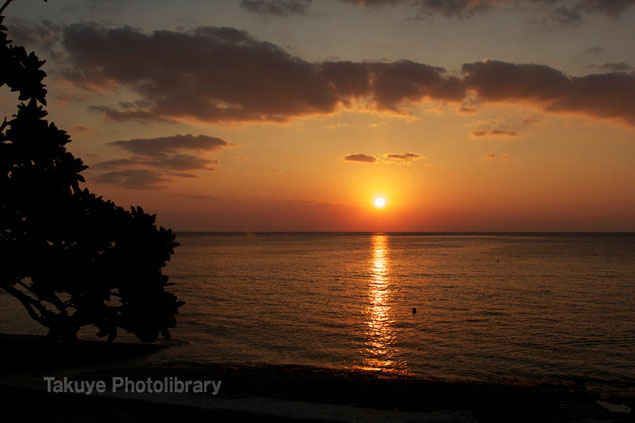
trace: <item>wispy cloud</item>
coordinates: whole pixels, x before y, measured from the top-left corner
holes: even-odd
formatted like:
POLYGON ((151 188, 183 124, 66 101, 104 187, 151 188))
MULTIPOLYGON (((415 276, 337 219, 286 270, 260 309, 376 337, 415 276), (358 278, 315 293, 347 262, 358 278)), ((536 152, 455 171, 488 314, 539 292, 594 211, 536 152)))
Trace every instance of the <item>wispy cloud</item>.
POLYGON ((187 198, 198 200, 216 200, 220 197, 218 197, 208 194, 202 194, 182 193, 175 193, 174 195, 178 197, 182 197, 187 198))
POLYGON ((584 16, 598 14, 614 17, 618 17, 630 9, 635 4, 635 0, 340 0, 349 3, 355 3, 365 7, 403 6, 414 8, 417 18, 429 18, 437 16, 444 16, 450 18, 467 18, 495 10, 521 8, 526 9, 532 6, 538 6, 534 12, 543 20, 550 20, 565 25, 579 24, 584 16))
POLYGON ((477 129, 470 132, 470 136, 477 138, 486 137, 506 136, 511 137, 515 137, 519 135, 516 131, 507 130, 503 129, 477 129))
POLYGON ((281 17, 285 17, 293 15, 304 15, 307 11, 312 0, 241 0, 241 7, 251 12, 266 15, 272 15, 281 17))
POLYGON ((488 154, 483 154, 480 159, 487 161, 504 160, 508 159, 512 156, 511 155, 507 153, 502 153, 498 155, 494 153, 486 153, 488 154))
POLYGON ((633 66, 623 62, 616 62, 612 63, 606 63, 602 65, 598 66, 598 68, 612 72, 629 72, 634 70, 633 66))
POLYGON ((165 188, 165 184, 171 180, 160 173, 155 171, 144 169, 126 169, 124 170, 111 171, 100 174, 97 178, 98 182, 118 185, 130 189, 158 189, 165 188))
POLYGON ((390 162, 409 163, 415 160, 421 159, 423 157, 417 153, 409 152, 404 154, 392 153, 388 153, 384 154, 384 159, 390 162))
POLYGON ((416 160, 420 159, 424 157, 419 154, 411 152, 401 154, 399 153, 387 153, 383 154, 382 159, 378 159, 376 155, 370 155, 362 153, 349 154, 344 157, 344 161, 364 163, 395 163, 408 164, 416 160))
POLYGON ((156 188, 171 180, 170 176, 193 178, 197 177, 188 171, 205 170, 214 170, 213 165, 218 164, 217 160, 185 153, 182 151, 196 151, 200 152, 217 151, 229 145, 227 141, 219 138, 202 135, 196 136, 189 134, 149 139, 136 139, 115 141, 107 144, 119 148, 134 154, 129 157, 99 162, 90 168, 103 172, 97 180, 101 182, 117 184, 127 188, 156 188))
POLYGON ((176 135, 172 136, 147 139, 134 139, 109 142, 108 145, 115 146, 136 154, 145 155, 150 155, 173 154, 183 150, 206 151, 217 151, 229 145, 224 139, 202 135, 195 136, 190 134, 185 135, 176 135))

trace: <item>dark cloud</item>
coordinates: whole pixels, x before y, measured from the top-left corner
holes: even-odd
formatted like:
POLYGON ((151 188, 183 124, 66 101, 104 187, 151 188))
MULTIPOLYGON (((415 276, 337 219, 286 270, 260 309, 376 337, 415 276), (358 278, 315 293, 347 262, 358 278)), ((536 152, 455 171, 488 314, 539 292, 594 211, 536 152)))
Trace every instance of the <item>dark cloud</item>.
POLYGON ((468 114, 477 113, 478 111, 478 109, 470 106, 466 104, 463 104, 458 110, 459 113, 468 114))
POLYGON ((100 29, 87 25, 78 24, 64 28, 64 42, 72 68, 66 75, 67 79, 79 85, 115 86, 122 85, 138 93, 145 107, 127 107, 93 106, 92 110, 104 112, 109 119, 147 121, 182 119, 195 119, 208 122, 228 121, 285 121, 292 117, 335 112, 340 106, 349 107, 357 100, 370 101, 377 109, 401 112, 402 103, 420 101, 425 98, 447 101, 460 101, 466 94, 459 78, 447 75, 444 69, 408 61, 388 63, 329 62, 311 63, 290 55, 275 45, 257 40, 244 32, 229 28, 202 27, 189 32, 156 31, 148 35, 128 27, 113 29, 100 29))
POLYGON ((103 12, 116 15, 120 14, 123 4, 128 0, 80 0, 82 1, 73 2, 63 8, 64 11, 71 12, 83 11, 92 12, 103 12))
POLYGON ((481 156, 482 161, 483 160, 489 161, 500 160, 505 160, 510 158, 511 156, 507 153, 503 153, 499 155, 498 155, 494 153, 488 153, 481 156))
POLYGON ((361 6, 379 6, 394 5, 402 3, 406 3, 406 2, 414 4, 416 0, 360 0, 342 0, 340 1, 351 3, 355 3, 361 6))
POLYGON ((471 16, 477 13, 481 13, 489 10, 494 7, 498 7, 504 5, 504 1, 496 0, 421 0, 417 2, 420 8, 420 13, 428 15, 434 15, 441 14, 450 17, 460 17, 471 16))
POLYGON ((373 163, 377 162, 377 158, 375 156, 363 154, 364 153, 358 153, 354 154, 350 154, 345 156, 343 160, 353 162, 368 163, 373 163))
POLYGON ((169 156, 162 156, 154 160, 150 161, 151 165, 153 166, 177 170, 214 170, 210 165, 218 164, 218 160, 211 160, 192 155, 184 154, 176 154, 169 156))
POLYGON ((397 62, 369 64, 373 78, 372 95, 380 109, 397 110, 399 104, 405 101, 417 102, 426 97, 436 99, 450 101, 461 101, 465 96, 465 89, 461 81, 457 78, 444 75, 445 69, 408 61, 401 61, 397 62))
MULTIPOLYGON (((556 24, 570 26, 577 25, 581 23, 586 15, 592 15, 599 14, 611 17, 616 18, 626 12, 631 6, 635 5, 635 0, 579 0, 575 1, 569 0, 531 0, 532 2, 541 4, 545 8, 547 13, 542 19, 542 23, 547 23, 552 22, 556 24)), ((522 2, 517 0, 518 4, 522 2)))
POLYGON ((508 130, 502 129, 476 129, 471 132, 470 135, 477 138, 481 137, 498 136, 507 136, 514 137, 520 135, 515 131, 508 130))
POLYGON ((365 7, 377 7, 401 5, 416 7, 420 17, 424 16, 443 15, 450 17, 459 17, 470 16, 476 13, 484 12, 494 7, 505 5, 505 2, 500 0, 340 0, 349 3, 355 3, 365 7))
POLYGON ((518 136, 518 133, 514 131, 501 129, 494 129, 489 131, 489 134, 495 136, 518 136))
POLYGON ((635 90, 635 75, 622 73, 593 74, 581 77, 568 76, 557 70, 544 65, 528 64, 517 64, 495 61, 486 61, 463 65, 464 81, 468 88, 475 91, 480 101, 499 102, 523 102, 537 105, 547 112, 565 112, 581 114, 592 117, 618 120, 631 125, 635 125, 635 98, 632 94, 635 90))
POLYGON ((13 41, 15 45, 21 45, 28 49, 34 49, 39 52, 43 52, 53 58, 57 58, 61 57, 63 53, 60 47, 59 43, 62 37, 62 27, 47 20, 43 20, 39 23, 34 23, 16 18, 12 18, 7 24, 9 35, 9 39, 13 41))
MULTIPOLYGON (((573 78, 548 66, 533 64, 516 64, 494 61, 463 64, 463 78, 450 75, 442 68, 405 60, 393 62, 361 62, 343 61, 309 62, 291 55, 273 44, 257 40, 245 32, 229 28, 202 27, 188 32, 158 31, 146 34, 129 27, 105 29, 77 23, 64 28, 63 44, 71 66, 66 73, 66 79, 80 87, 128 88, 138 95, 138 100, 111 105, 93 105, 89 108, 114 121, 165 122, 194 119, 205 122, 286 121, 296 117, 334 113, 343 108, 357 108, 406 114, 411 106, 425 100, 462 104, 460 112, 476 112, 476 106, 488 102, 521 102, 538 106, 547 112, 571 112, 598 118, 616 119, 635 126, 635 97, 629 96, 635 82, 635 75, 616 72, 628 65, 612 64, 609 72, 573 78)), ((597 46, 591 52, 596 55, 603 52, 597 46)))
POLYGON ((422 158, 422 156, 416 153, 409 152, 407 153, 402 154, 392 153, 387 153, 383 156, 387 161, 404 162, 408 163, 418 159, 422 158))
POLYGON ((171 180, 170 176, 196 178, 196 175, 185 172, 197 170, 215 170, 211 166, 217 164, 217 160, 208 159, 198 155, 186 154, 182 151, 217 151, 229 145, 225 140, 218 138, 201 135, 195 136, 189 134, 149 139, 134 139, 111 142, 107 145, 118 147, 133 154, 131 157, 111 160, 98 163, 90 168, 104 172, 99 176, 98 181, 115 184, 130 188, 156 187, 171 180))
POLYGON ((67 104, 71 102, 77 103, 87 101, 90 97, 90 95, 85 93, 79 93, 63 92, 61 93, 54 93, 53 96, 57 100, 62 104, 67 104))
POLYGON ((183 172, 171 172, 168 174, 175 176, 186 178, 190 178, 194 179, 197 178, 197 175, 191 173, 183 172))
POLYGON ((241 7, 251 12, 262 14, 273 15, 283 17, 294 15, 304 15, 307 11, 312 0, 241 0, 241 7))
POLYGON ((107 119, 120 122, 129 121, 135 121, 141 123, 159 122, 162 123, 175 123, 175 121, 146 110, 133 110, 126 108, 121 108, 124 110, 118 110, 112 107, 101 105, 102 106, 92 105, 88 107, 90 111, 102 113, 107 119))
POLYGON ((173 154, 183 150, 208 151, 217 151, 229 145, 224 139, 202 135, 195 136, 188 134, 186 135, 178 135, 148 139, 134 139, 109 142, 108 145, 116 146, 133 153, 140 155, 159 156, 165 154, 173 154))
POLYGON ((540 122, 537 118, 533 117, 527 117, 529 118, 525 118, 521 123, 522 125, 527 126, 531 126, 535 125, 540 122))
POLYGON ((93 166, 93 168, 102 169, 110 169, 136 165, 156 167, 158 168, 176 170, 214 170, 209 165, 218 164, 218 160, 210 160, 195 156, 186 154, 178 154, 178 155, 154 157, 150 158, 119 159, 101 162, 93 166))
MULTIPOLYGON (((415 160, 424 157, 416 153, 410 152, 401 154, 395 153, 385 153, 383 156, 383 162, 404 163, 410 163, 415 160)), ((345 161, 365 163, 375 163, 379 161, 376 156, 360 153, 350 154, 344 157, 345 161)))
POLYGON ((110 170, 115 169, 121 167, 130 166, 142 163, 142 160, 122 159, 113 159, 115 160, 110 160, 98 163, 91 166, 90 167, 91 170, 97 169, 102 170, 110 170))
POLYGON ((155 171, 143 169, 129 169, 125 170, 120 170, 103 173, 96 178, 98 182, 118 185, 130 189, 157 189, 164 188, 166 183, 170 181, 170 179, 164 177, 164 175, 155 171))
POLYGON ((595 47, 589 48, 583 51, 584 54, 595 55, 602 55, 605 53, 605 49, 603 47, 597 46, 595 47))
MULTIPOLYGON (((548 18, 548 19, 553 21, 557 24, 570 26, 577 25, 582 22, 583 19, 582 14, 574 9, 570 9, 566 7, 559 7, 554 10, 548 18)), ((546 23, 547 19, 542 21, 546 23)))
POLYGON ((88 127, 81 125, 75 125, 70 128, 69 132, 74 133, 72 134, 77 135, 88 134, 92 132, 88 127))
POLYGON ((213 196, 208 194, 199 194, 179 193, 175 193, 174 195, 178 197, 182 197, 194 199, 199 200, 216 200, 220 197, 213 196))
POLYGON ((495 9, 524 8, 531 5, 537 5, 543 14, 543 21, 554 21, 561 24, 570 25, 581 22, 584 14, 602 14, 613 17, 619 17, 635 4, 635 0, 340 0, 349 3, 355 3, 365 7, 377 7, 401 5, 412 7, 417 11, 417 18, 437 16, 455 17, 464 18, 495 9))
POLYGON ((632 66, 626 63, 622 62, 617 62, 619 63, 604 63, 606 64, 600 66, 600 68, 613 72, 628 72, 633 70, 632 66))
POLYGON ((587 12, 601 12, 607 15, 616 17, 627 11, 631 7, 635 4, 635 0, 581 0, 577 7, 581 10, 587 12))
POLYGON ((470 132, 470 135, 474 137, 483 137, 487 135, 489 131, 490 130, 482 129, 477 129, 470 132))

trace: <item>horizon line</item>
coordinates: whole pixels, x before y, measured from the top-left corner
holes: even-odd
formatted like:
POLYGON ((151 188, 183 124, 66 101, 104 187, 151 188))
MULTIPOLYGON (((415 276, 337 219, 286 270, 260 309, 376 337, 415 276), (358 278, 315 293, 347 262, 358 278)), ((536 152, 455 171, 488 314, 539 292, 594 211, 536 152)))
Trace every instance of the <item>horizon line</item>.
POLYGON ((248 235, 253 234, 257 235, 280 234, 331 234, 354 235, 373 235, 377 234, 398 235, 635 235, 635 231, 305 231, 247 231, 180 231, 172 230, 176 234, 208 234, 231 235, 248 235))

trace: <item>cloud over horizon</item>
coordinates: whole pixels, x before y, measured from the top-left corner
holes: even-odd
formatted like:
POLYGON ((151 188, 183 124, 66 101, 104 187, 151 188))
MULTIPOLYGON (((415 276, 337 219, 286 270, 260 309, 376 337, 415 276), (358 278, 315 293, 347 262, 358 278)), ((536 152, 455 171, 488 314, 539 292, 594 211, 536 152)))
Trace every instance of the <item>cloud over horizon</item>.
POLYGON ((223 139, 204 135, 193 136, 191 133, 184 135, 178 135, 148 139, 135 139, 115 141, 106 144, 116 146, 133 153, 143 155, 159 155, 169 153, 175 153, 182 150, 209 151, 216 151, 230 144, 223 139))
POLYGON ((606 63, 600 66, 598 66, 599 68, 613 72, 630 72, 634 70, 633 66, 623 62, 616 62, 612 63, 606 63))
POLYGON ((470 132, 470 136, 478 138, 482 137, 497 136, 502 136, 515 137, 519 135, 518 132, 510 130, 502 129, 494 128, 496 129, 477 129, 470 132))
POLYGON ((504 9, 536 7, 542 15, 544 20, 551 20, 564 25, 572 25, 580 23, 586 15, 600 14, 615 18, 620 16, 629 10, 635 4, 635 0, 339 0, 346 3, 353 3, 365 7, 405 6, 414 8, 417 12, 417 18, 431 17, 439 15, 451 18, 468 18, 478 14, 482 14, 497 9, 504 9))
POLYGON ((111 171, 100 174, 96 179, 97 182, 119 185, 119 186, 130 189, 156 189, 165 188, 164 184, 170 181, 170 179, 165 177, 160 173, 155 171, 144 169, 127 169, 123 170, 111 171))
POLYGON ((384 154, 384 160, 391 162, 409 163, 415 160, 421 159, 423 157, 416 153, 408 152, 403 154, 393 153, 388 153, 384 154))
POLYGON ((134 154, 130 157, 100 162, 90 167, 103 172, 97 180, 101 182, 117 184, 127 188, 157 188, 171 180, 168 176, 196 178, 196 175, 186 172, 198 170, 215 170, 210 166, 218 163, 218 161, 195 155, 183 153, 183 151, 195 151, 199 152, 218 151, 230 144, 226 141, 220 138, 202 135, 196 136, 189 134, 147 139, 135 139, 115 141, 107 144, 124 150, 134 154))
POLYGON ((341 107, 353 107, 356 102, 370 103, 375 109, 403 113, 401 106, 405 103, 418 102, 425 98, 441 101, 460 101, 466 93, 459 78, 448 75, 444 69, 406 60, 389 63, 334 61, 311 63, 291 55, 273 44, 257 40, 245 32, 230 28, 202 27, 187 32, 157 31, 147 34, 129 27, 103 29, 83 24, 65 26, 63 44, 73 65, 65 74, 67 80, 79 86, 123 86, 137 93, 141 99, 135 107, 114 107, 110 105, 92 105, 91 110, 102 112, 107 118, 119 121, 168 121, 178 119, 192 119, 204 122, 285 121, 295 117, 334 113, 341 107))
MULTIPOLYGON (((397 153, 385 153, 382 158, 381 162, 386 163, 395 163, 410 164, 412 161, 420 159, 424 157, 416 153, 410 152, 401 154, 397 153)), ((369 155, 362 153, 357 153, 353 154, 349 154, 344 157, 344 161, 352 162, 365 163, 379 163, 380 161, 377 157, 373 155, 369 155)))
POLYGON ((66 69, 65 79, 78 87, 88 88, 97 86, 129 89, 137 95, 139 99, 116 104, 93 104, 88 108, 116 122, 134 121, 139 123, 188 121, 193 120, 208 124, 240 122, 283 122, 300 117, 333 114, 343 109, 384 112, 408 116, 421 101, 456 104, 459 112, 478 112, 469 104, 516 103, 537 108, 546 113, 568 113, 609 120, 635 126, 635 96, 628 95, 635 90, 635 75, 626 63, 608 63, 601 68, 609 72, 570 77, 559 70, 540 64, 518 64, 492 60, 463 64, 460 76, 453 76, 442 68, 412 61, 376 62, 333 61, 309 62, 288 53, 276 45, 256 39, 249 34, 232 28, 201 27, 185 32, 163 30, 147 33, 128 27, 105 29, 86 24, 63 26, 61 42, 72 66, 66 69))
POLYGON ((304 15, 307 11, 312 0, 241 0, 240 7, 254 13, 284 17, 292 15, 304 15))
POLYGON ((480 62, 463 65, 464 82, 469 89, 474 90, 480 100, 484 102, 501 102, 526 103, 540 108, 545 112, 565 112, 584 115, 588 117, 617 120, 635 127, 635 98, 632 94, 635 90, 635 74, 616 72, 600 74, 592 74, 581 77, 569 76, 546 65, 528 64, 517 64, 488 60, 480 62))
POLYGON ((361 153, 357 153, 355 154, 349 154, 344 157, 344 161, 354 162, 365 163, 373 163, 377 162, 378 159, 374 156, 361 153))
POLYGON ((491 152, 486 154, 481 155, 481 160, 489 161, 502 160, 506 160, 510 158, 510 154, 506 153, 500 153, 502 154, 498 155, 495 153, 491 152))

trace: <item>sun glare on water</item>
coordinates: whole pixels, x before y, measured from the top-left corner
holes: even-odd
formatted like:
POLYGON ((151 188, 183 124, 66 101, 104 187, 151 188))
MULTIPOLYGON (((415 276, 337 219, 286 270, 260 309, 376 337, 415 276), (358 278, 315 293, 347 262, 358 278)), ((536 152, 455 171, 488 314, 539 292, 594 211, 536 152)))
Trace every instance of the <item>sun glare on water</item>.
POLYGON ((378 197, 374 199, 374 206, 377 208, 381 208, 385 207, 386 203, 386 202, 385 198, 381 197, 378 197))

